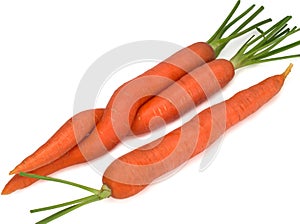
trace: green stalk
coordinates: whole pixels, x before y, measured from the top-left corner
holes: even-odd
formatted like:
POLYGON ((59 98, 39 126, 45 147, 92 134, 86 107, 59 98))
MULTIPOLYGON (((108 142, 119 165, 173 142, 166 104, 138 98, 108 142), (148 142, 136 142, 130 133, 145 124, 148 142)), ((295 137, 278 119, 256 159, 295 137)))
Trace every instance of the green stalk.
POLYGON ((44 176, 42 176, 34 174, 22 172, 20 172, 19 175, 22 176, 33 178, 49 181, 51 181, 61 183, 72 186, 83 189, 84 190, 91 192, 91 193, 96 194, 100 191, 99 190, 82 185, 72 182, 56 178, 44 176))
POLYGON ((99 200, 96 195, 92 195, 90 199, 83 202, 69 207, 51 215, 44 219, 36 223, 37 224, 46 224, 60 217, 85 205, 99 200))
POLYGON ((213 35, 207 42, 209 43, 214 41, 216 39, 220 39, 221 37, 221 35, 220 35, 223 31, 225 27, 232 17, 236 11, 240 4, 240 0, 237 1, 237 2, 229 14, 221 25, 213 35))
POLYGON ((226 46, 230 41, 251 31, 256 29, 261 26, 267 23, 272 21, 271 19, 267 19, 257 23, 254 25, 242 31, 241 30, 243 29, 255 18, 264 10, 264 7, 261 7, 256 11, 254 13, 229 35, 227 37, 223 37, 224 35, 228 30, 230 28, 247 15, 256 6, 254 5, 250 6, 250 7, 230 22, 229 22, 232 18, 238 8, 240 4, 240 1, 238 1, 231 11, 222 24, 209 40, 206 42, 211 45, 215 52, 215 53, 217 57, 220 53, 226 46))
POLYGON ((263 48, 275 37, 278 32, 278 31, 282 30, 282 28, 286 27, 288 21, 291 20, 292 17, 291 16, 287 16, 274 25, 269 29, 265 32, 264 32, 247 45, 250 45, 248 46, 255 44, 258 40, 262 39, 256 46, 256 47, 251 50, 248 51, 249 54, 255 53, 255 52, 259 51, 259 48, 263 48))
POLYGON ((21 176, 33 178, 61 183, 65 184, 85 190, 94 193, 91 195, 86 197, 71 201, 41 208, 30 210, 31 213, 39 212, 68 206, 70 206, 66 208, 53 214, 46 218, 36 223, 40 224, 43 224, 48 223, 74 210, 80 207, 90 203, 108 198, 111 196, 111 190, 108 186, 104 185, 102 186, 100 190, 99 190, 92 188, 79 184, 69 181, 50 177, 33 174, 29 173, 21 172, 20 174, 21 176))
POLYGON ((293 34, 300 31, 300 29, 293 29, 291 30, 283 36, 279 38, 277 38, 271 41, 270 44, 271 46, 268 48, 262 51, 258 54, 256 54, 255 58, 258 59, 259 59, 274 55, 292 48, 297 46, 298 44, 298 42, 293 43, 288 45, 283 48, 279 48, 275 50, 271 51, 273 49, 283 41, 284 39, 293 34))
POLYGON ((30 210, 30 213, 34 213, 44 211, 50 210, 62 207, 65 207, 71 205, 82 203, 91 199, 92 198, 93 198, 97 195, 93 195, 89 196, 75 200, 74 200, 67 202, 55 205, 45 207, 41 208, 35 209, 30 210))
MULTIPOLYGON (((225 26, 223 30, 222 29, 218 36, 218 39, 221 39, 223 35, 224 35, 227 30, 235 24, 241 19, 254 9, 255 5, 253 5, 251 6, 241 14, 237 17, 231 22, 225 26)), ((240 25, 235 32, 238 33, 243 27, 244 26, 240 25)), ((247 22, 242 23, 245 24, 247 24, 247 22)))
POLYGON ((283 52, 300 45, 300 41, 297 41, 291 44, 286 45, 282 47, 275 49, 279 44, 290 36, 300 31, 296 26, 292 29, 287 28, 287 22, 293 17, 289 16, 284 18, 278 22, 266 31, 264 32, 259 29, 260 35, 255 38, 255 36, 252 36, 239 50, 231 59, 231 61, 235 68, 236 69, 244 67, 250 65, 262 63, 273 61, 293 58, 300 57, 299 54, 292 55, 288 55, 277 57, 269 58, 272 56, 283 52))

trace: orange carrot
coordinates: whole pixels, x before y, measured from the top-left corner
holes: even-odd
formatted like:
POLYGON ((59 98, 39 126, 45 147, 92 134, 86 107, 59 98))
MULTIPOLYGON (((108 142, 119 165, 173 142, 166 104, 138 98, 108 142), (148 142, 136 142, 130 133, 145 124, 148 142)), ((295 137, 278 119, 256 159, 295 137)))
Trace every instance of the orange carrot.
MULTIPOLYGON (((69 151, 57 160, 53 161, 53 162, 48 164, 33 171, 31 172, 33 172, 40 175, 48 175, 57 171, 65 168, 71 166, 79 164, 86 162, 86 161, 80 150, 79 150, 77 146, 76 146, 71 150, 69 151)), ((17 190, 19 190, 29 186, 37 181, 37 179, 30 178, 26 177, 23 177, 16 173, 6 185, 0 194, 5 195, 10 194, 17 190)))
POLYGON ((121 199, 130 197, 140 192, 157 178, 170 172, 178 167, 207 148, 223 134, 228 129, 257 111, 280 91, 284 83, 286 77, 291 71, 292 65, 282 74, 270 77, 259 83, 245 90, 241 91, 229 99, 204 110, 189 122, 160 139, 159 144, 153 147, 149 145, 132 151, 124 155, 112 162, 105 172, 102 179, 103 185, 100 190, 92 188, 65 180, 32 174, 24 173, 20 173, 22 176, 47 180, 75 186, 93 193, 91 196, 52 206, 31 210, 31 212, 39 212, 61 207, 70 206, 40 221, 39 223, 47 223, 56 219, 84 205, 110 197, 121 199), (195 142, 191 141, 191 138, 195 138, 195 142), (199 131, 194 132, 197 128, 199 131))
POLYGON ((190 121, 181 127, 173 131, 158 141, 162 142, 150 150, 148 146, 140 148, 130 152, 116 160, 107 168, 103 176, 103 184, 109 187, 114 198, 127 198, 139 192, 147 186, 157 178, 171 171, 207 148, 227 130, 231 127, 255 112, 265 104, 280 91, 284 83, 285 78, 291 71, 292 65, 282 74, 273 76, 249 88, 238 93, 226 101, 213 106, 203 111, 190 121), (196 138, 196 142, 191 141, 196 138), (221 124, 224 120, 224 125, 221 124))
POLYGON ((250 39, 237 53, 230 61, 223 59, 215 60, 195 69, 188 74, 184 76, 174 84, 162 91, 156 96, 150 100, 139 109, 136 115, 135 120, 131 128, 133 133, 137 135, 142 134, 161 127, 163 124, 167 124, 175 120, 180 117, 185 113, 201 103, 208 97, 217 92, 226 85, 227 85, 234 75, 234 69, 238 69, 249 65, 295 57, 299 57, 300 55, 294 55, 276 58, 265 59, 272 55, 273 55, 299 45, 300 41, 294 43, 274 50, 274 47, 287 37, 299 31, 300 30, 296 27, 290 30, 288 29, 282 31, 285 27, 287 22, 292 18, 288 16, 281 20, 260 36, 254 40, 250 39), (248 51, 248 48, 258 41, 258 44, 248 51), (259 42, 260 38, 265 38, 259 42))
POLYGON ((43 166, 39 164, 47 164, 48 160, 49 152, 54 153, 59 152, 63 149, 68 151, 78 144, 76 143, 79 142, 91 132, 94 128, 96 123, 98 123, 101 118, 103 114, 103 109, 97 109, 93 110, 89 110, 81 112, 76 115, 63 124, 59 130, 44 144, 37 149, 38 155, 34 153, 29 157, 23 160, 15 169, 10 172, 10 174, 14 174, 19 172, 23 170, 27 170, 28 164, 30 164, 30 167, 36 167, 38 168, 43 166))
POLYGON ((135 119, 131 128, 135 135, 143 134, 155 129, 160 128, 162 124, 161 119, 167 124, 175 120, 189 111, 194 107, 205 101, 207 97, 211 96, 215 93, 218 92, 234 78, 234 66, 230 61, 223 59, 217 59, 194 70, 185 76, 150 100, 139 109, 136 115, 135 119))
MULTIPOLYGON (((261 7, 249 18, 242 24, 229 36, 222 39, 223 34, 234 24, 250 12, 255 7, 252 6, 239 16, 232 22, 228 23, 239 5, 239 1, 218 30, 207 43, 199 42, 181 50, 138 77, 124 84, 115 91, 108 104, 101 119, 94 130, 90 134, 85 140, 80 143, 80 148, 88 160, 89 151, 99 150, 98 154, 100 155, 114 147, 120 140, 126 136, 129 131, 138 110, 145 102, 158 93, 186 74, 187 71, 190 71, 206 62, 213 60, 227 44, 230 40, 249 32, 257 27, 270 21, 271 20, 265 20, 250 27, 242 31, 240 31, 264 9, 261 7)), ((46 145, 27 158, 12 171, 11 175, 23 171, 30 171, 46 165, 62 156, 71 149, 68 144, 66 147, 58 147, 54 150, 46 145)), ((75 143, 72 138, 70 145, 75 143)))

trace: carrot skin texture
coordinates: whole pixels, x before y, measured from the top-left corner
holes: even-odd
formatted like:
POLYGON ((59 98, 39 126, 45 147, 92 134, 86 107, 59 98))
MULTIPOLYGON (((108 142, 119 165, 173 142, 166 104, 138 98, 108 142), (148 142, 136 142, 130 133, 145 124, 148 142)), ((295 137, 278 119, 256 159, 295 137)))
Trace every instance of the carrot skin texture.
POLYGON ((27 172, 41 167, 50 162, 49 157, 51 154, 51 157, 60 157, 75 146, 79 142, 94 128, 96 123, 98 123, 101 118, 103 114, 103 109, 92 109, 78 113, 63 124, 47 142, 37 149, 37 151, 23 160, 15 169, 10 172, 10 174, 14 174, 22 171, 27 172))
POLYGON ((195 69, 188 74, 184 76, 175 83, 150 100, 139 109, 136 115, 135 119, 131 128, 134 134, 137 135, 143 134, 155 129, 160 128, 162 124, 160 119, 163 119, 166 124, 175 120, 185 113, 206 100, 208 96, 210 96, 217 92, 231 81, 235 73, 233 65, 230 61, 223 59, 217 59, 195 69), (155 117, 159 117, 159 119, 155 119, 155 117))
POLYGON ((203 111, 197 116, 180 128, 175 130, 164 137, 159 145, 150 149, 143 147, 128 153, 116 160, 108 167, 103 176, 103 184, 107 185, 112 191, 112 197, 121 199, 129 197, 138 193, 146 187, 157 178, 173 170, 191 158, 199 154, 209 146, 228 129, 255 112, 266 103, 274 96, 278 93, 283 85, 285 77, 282 75, 276 75, 265 80, 260 83, 238 93, 231 98, 225 101, 203 111), (177 145, 180 139, 181 131, 184 126, 192 133, 195 129, 193 124, 197 123, 199 130, 199 134, 196 145, 190 145, 190 139, 181 140, 182 144, 177 145), (225 119, 224 127, 219 125, 220 119, 225 119))
POLYGON ((213 49, 207 43, 199 42, 181 50, 164 61, 160 63, 136 78, 122 85, 115 91, 107 105, 102 118, 90 136, 82 142, 79 146, 88 161, 93 158, 89 156, 89 151, 99 150, 98 154, 101 155, 115 147, 129 132, 139 107, 152 97, 156 95, 161 91, 169 86, 183 76, 189 71, 200 65, 207 61, 213 60, 215 56, 213 49))

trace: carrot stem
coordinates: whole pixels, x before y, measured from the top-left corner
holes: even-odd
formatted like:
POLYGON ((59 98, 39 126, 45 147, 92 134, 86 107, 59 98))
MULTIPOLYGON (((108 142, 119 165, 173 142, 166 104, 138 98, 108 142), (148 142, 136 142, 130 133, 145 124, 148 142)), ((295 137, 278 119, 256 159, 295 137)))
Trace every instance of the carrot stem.
POLYGON ((91 198, 81 203, 79 203, 75 205, 73 205, 58 212, 53 214, 42 220, 36 223, 37 224, 45 224, 50 222, 74 210, 79 208, 80 207, 85 205, 99 200, 99 199, 96 195, 92 195, 91 198))
POLYGON ((92 188, 79 184, 72 182, 60 179, 51 177, 38 175, 30 173, 20 172, 19 175, 22 176, 33 178, 44 180, 56 182, 65 184, 73 186, 93 193, 94 194, 98 194, 99 192, 99 190, 92 188))
POLYGON ((213 35, 207 42, 210 43, 217 39, 220 39, 221 37, 220 33, 224 33, 224 30, 227 24, 230 20, 236 11, 240 4, 240 0, 237 1, 237 2, 229 14, 221 25, 213 35))
POLYGON ((67 202, 55 205, 44 207, 36 209, 34 209, 30 210, 30 213, 34 213, 44 211, 50 210, 62 207, 65 207, 71 205, 82 203, 95 197, 95 195, 92 195, 85 197, 75 200, 74 200, 67 202))
POLYGON ((239 50, 231 59, 231 61, 235 68, 236 69, 250 65, 261 63, 291 58, 300 57, 300 54, 291 55, 269 58, 272 56, 288 50, 295 47, 300 45, 300 41, 297 41, 291 44, 275 49, 278 45, 288 37, 300 31, 296 26, 292 29, 286 29, 287 23, 292 17, 288 16, 278 22, 266 31, 264 32, 258 28, 260 35, 255 38, 252 36, 239 50))
POLYGON ((267 19, 260 22, 242 31, 241 30, 246 26, 264 10, 264 7, 262 6, 256 11, 233 32, 228 36, 227 37, 223 37, 227 30, 237 23, 240 20, 246 16, 255 6, 256 5, 253 5, 246 10, 241 14, 235 18, 232 22, 228 23, 231 19, 239 6, 240 2, 239 0, 234 7, 225 20, 216 32, 216 33, 206 42, 212 46, 215 52, 215 53, 217 57, 224 48, 225 48, 229 41, 245 34, 257 28, 262 25, 272 21, 271 19, 267 19))
POLYGON ((67 202, 41 208, 30 210, 31 213, 45 211, 62 207, 69 206, 69 207, 57 212, 38 222, 37 223, 37 224, 41 224, 48 223, 78 208, 87 204, 107 198, 111 197, 111 190, 107 185, 103 185, 100 190, 99 190, 92 188, 79 184, 69 181, 61 179, 45 176, 38 175, 30 173, 21 172, 19 175, 31 178, 35 178, 43 180, 66 184, 71 186, 80 188, 84 190, 86 190, 93 193, 92 195, 78 199, 67 202))

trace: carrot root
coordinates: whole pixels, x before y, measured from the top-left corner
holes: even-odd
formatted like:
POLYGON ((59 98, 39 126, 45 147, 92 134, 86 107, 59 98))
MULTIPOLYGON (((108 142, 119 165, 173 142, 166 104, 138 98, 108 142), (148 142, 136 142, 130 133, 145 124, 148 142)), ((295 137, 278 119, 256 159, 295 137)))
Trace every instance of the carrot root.
POLYGON ((288 78, 286 77, 290 74, 293 67, 293 64, 291 63, 286 70, 282 75, 285 77, 283 78, 288 78))

